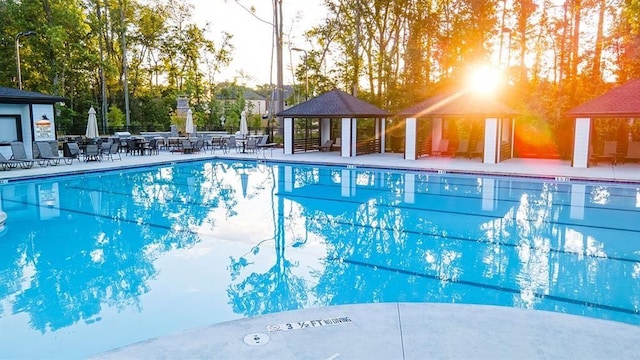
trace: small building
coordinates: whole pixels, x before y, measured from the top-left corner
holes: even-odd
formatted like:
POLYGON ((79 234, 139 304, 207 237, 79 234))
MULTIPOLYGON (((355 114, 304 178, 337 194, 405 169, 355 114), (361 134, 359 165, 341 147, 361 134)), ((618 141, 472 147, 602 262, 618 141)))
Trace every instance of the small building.
MULTIPOLYGON (((636 119, 640 117, 640 79, 635 79, 613 89, 598 97, 591 100, 568 111, 567 116, 571 118, 575 118, 575 126, 573 144, 572 167, 581 168, 585 168, 589 167, 589 160, 595 155, 592 142, 593 122, 597 119, 617 119, 620 121, 627 121, 631 119, 636 119)), ((636 147, 629 143, 626 147, 633 149, 636 147)))
POLYGON ((56 141, 55 118, 54 104, 58 102, 64 102, 66 98, 36 92, 19 90, 14 88, 0 87, 0 152, 6 157, 10 157, 12 154, 10 147, 10 143, 14 141, 19 141, 23 142, 28 155, 32 156, 32 148, 35 141, 56 141))
POLYGON ((484 163, 494 164, 513 157, 513 140, 514 118, 519 112, 488 96, 466 91, 454 91, 443 93, 427 99, 399 112, 397 116, 405 118, 405 159, 415 160, 421 156, 432 154, 432 149, 436 149, 443 138, 448 119, 456 118, 470 120, 476 119, 481 121, 481 126, 477 131, 478 135, 476 141, 480 147, 479 152, 484 163))
POLYGON ((333 141, 340 149, 340 157, 350 157, 370 153, 384 153, 385 149, 386 119, 390 114, 386 111, 338 89, 335 89, 280 112, 276 116, 284 118, 284 154, 290 154, 320 149, 328 141, 333 141))

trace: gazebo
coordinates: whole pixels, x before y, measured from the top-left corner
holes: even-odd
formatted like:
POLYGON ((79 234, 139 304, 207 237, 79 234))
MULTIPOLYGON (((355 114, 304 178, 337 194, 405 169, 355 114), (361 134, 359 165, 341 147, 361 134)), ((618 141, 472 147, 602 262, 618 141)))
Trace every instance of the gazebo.
POLYGON ((567 114, 568 117, 575 118, 575 125, 573 146, 572 167, 581 168, 587 168, 589 165, 589 161, 591 153, 591 135, 594 118, 611 118, 630 119, 640 117, 640 79, 635 79, 611 90, 600 96, 570 110, 567 114))
POLYGON ((57 96, 5 87, 0 87, 0 151, 6 157, 12 155, 9 146, 11 141, 20 141, 24 143, 29 156, 31 156, 33 141, 52 141, 56 140, 54 105, 57 102, 65 102, 65 98, 57 96))
POLYGON ((352 157, 364 152, 384 152, 385 144, 385 119, 389 116, 388 112, 355 97, 343 91, 335 89, 330 91, 278 113, 276 116, 284 118, 284 154, 291 154, 302 151, 317 150, 329 140, 334 140, 336 144, 340 146, 340 156, 345 157, 352 157), (374 122, 371 139, 359 140, 357 136, 357 122, 372 118, 374 122))
POLYGON ((406 118, 405 131, 405 159, 415 160, 422 155, 428 154, 430 148, 436 148, 443 137, 444 124, 447 118, 483 119, 483 125, 484 133, 480 138, 483 144, 482 159, 484 163, 497 163, 505 159, 513 157, 513 139, 514 117, 519 113, 504 104, 493 99, 488 96, 468 91, 451 91, 434 96, 399 112, 397 116, 406 118), (428 128, 427 133, 418 129, 428 128), (430 144, 424 144, 430 138, 430 144))

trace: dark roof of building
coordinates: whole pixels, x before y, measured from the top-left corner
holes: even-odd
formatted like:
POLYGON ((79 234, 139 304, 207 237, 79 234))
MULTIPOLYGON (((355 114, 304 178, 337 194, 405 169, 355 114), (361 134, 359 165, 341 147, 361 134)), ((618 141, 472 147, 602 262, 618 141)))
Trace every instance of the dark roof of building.
POLYGON ((507 117, 511 117, 519 114, 519 112, 498 101, 495 100, 485 95, 462 91, 454 92, 453 91, 440 94, 425 100, 417 104, 400 111, 397 115, 404 117, 473 117, 477 116, 488 117, 496 117, 500 118, 507 117))
POLYGON ((312 118, 356 118, 379 117, 385 117, 390 116, 388 112, 338 89, 324 93, 314 98, 294 106, 275 115, 278 116, 287 117, 312 118))
POLYGON ((634 79, 620 86, 616 87, 602 95, 572 109, 566 114, 570 117, 601 117, 605 118, 620 117, 640 117, 640 79, 634 79))
POLYGON ((250 89, 245 89, 244 88, 243 93, 245 100, 250 100, 257 101, 266 100, 266 98, 265 97, 250 89))
POLYGON ((37 92, 20 90, 19 89, 4 87, 0 87, 0 103, 48 103, 63 102, 69 100, 63 97, 45 94, 37 92))

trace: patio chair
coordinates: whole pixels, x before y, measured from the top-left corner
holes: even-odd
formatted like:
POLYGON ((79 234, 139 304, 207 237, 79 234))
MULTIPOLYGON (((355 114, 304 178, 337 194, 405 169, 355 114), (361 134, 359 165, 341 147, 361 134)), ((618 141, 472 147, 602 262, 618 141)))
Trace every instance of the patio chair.
POLYGON ((84 156, 85 162, 92 161, 101 161, 102 159, 102 152, 100 147, 96 144, 87 144, 85 150, 85 158, 84 156))
POLYGON ((333 146, 335 140, 331 139, 328 139, 323 145, 319 147, 319 151, 323 152, 330 151, 332 146, 333 146))
POLYGON ((245 152, 253 152, 253 153, 257 152, 258 148, 258 144, 259 140, 258 139, 254 137, 251 137, 246 140, 245 148, 245 152))
POLYGON ((194 152, 195 148, 191 141, 192 140, 185 139, 183 141, 182 139, 181 145, 182 153, 185 154, 190 154, 194 152))
POLYGON ((21 162, 20 167, 24 169, 28 169, 32 168, 36 160, 27 157, 26 151, 22 142, 16 141, 11 143, 12 154, 11 159, 16 160, 21 162))
POLYGON ((454 154, 454 157, 463 157, 461 156, 468 157, 469 155, 469 140, 465 139, 462 140, 461 139, 456 150, 454 154))
POLYGON ((223 152, 227 153, 231 148, 235 148, 236 152, 240 151, 239 150, 239 146, 241 146, 236 140, 235 136, 230 136, 227 140, 226 145, 223 152))
POLYGON ((47 142, 36 141, 36 146, 38 150, 39 154, 39 159, 45 160, 48 165, 53 165, 55 166, 59 164, 61 160, 66 164, 72 164, 74 158, 70 157, 60 156, 59 154, 55 154, 52 149, 51 145, 47 142))
POLYGON ((148 152, 150 156, 151 155, 153 154, 158 155, 159 153, 159 139, 155 138, 152 139, 148 141, 150 142, 145 146, 144 151, 148 152))
POLYGON ((618 165, 617 164, 617 141, 614 140, 604 141, 604 145, 602 154, 597 157, 598 161, 610 161, 612 166, 618 165))
POLYGON ((198 138, 195 142, 194 147, 194 151, 197 152, 204 150, 205 146, 205 142, 204 138, 198 138))
POLYGON ((118 142, 111 142, 108 151, 102 155, 105 155, 113 161, 114 161, 114 156, 118 154, 119 160, 122 160, 120 153, 119 148, 120 147, 118 142))
POLYGON ((224 151, 225 141, 226 140, 222 137, 212 137, 210 141, 210 144, 211 154, 214 154, 216 149, 219 149, 224 151))

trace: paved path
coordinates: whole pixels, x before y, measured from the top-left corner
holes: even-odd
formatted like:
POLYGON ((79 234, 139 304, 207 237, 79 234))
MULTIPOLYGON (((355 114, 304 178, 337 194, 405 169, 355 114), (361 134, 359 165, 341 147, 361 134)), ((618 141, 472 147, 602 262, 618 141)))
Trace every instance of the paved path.
POLYGON ((545 177, 564 180, 586 180, 640 182, 640 164, 631 163, 614 166, 604 164, 586 169, 572 168, 569 161, 530 159, 510 159, 498 164, 485 164, 477 159, 439 157, 427 157, 412 161, 403 159, 403 154, 373 154, 347 158, 339 156, 339 152, 313 152, 288 155, 283 154, 281 149, 272 149, 263 154, 246 154, 233 152, 223 153, 219 150, 213 153, 209 151, 192 154, 173 153, 162 150, 159 155, 132 156, 122 154, 122 160, 104 160, 100 162, 75 162, 71 165, 46 166, 42 167, 36 164, 32 169, 14 169, 0 172, 0 180, 27 178, 44 175, 102 170, 112 168, 123 168, 198 159, 221 158, 233 158, 249 160, 299 162, 367 166, 437 171, 454 172, 545 177))

